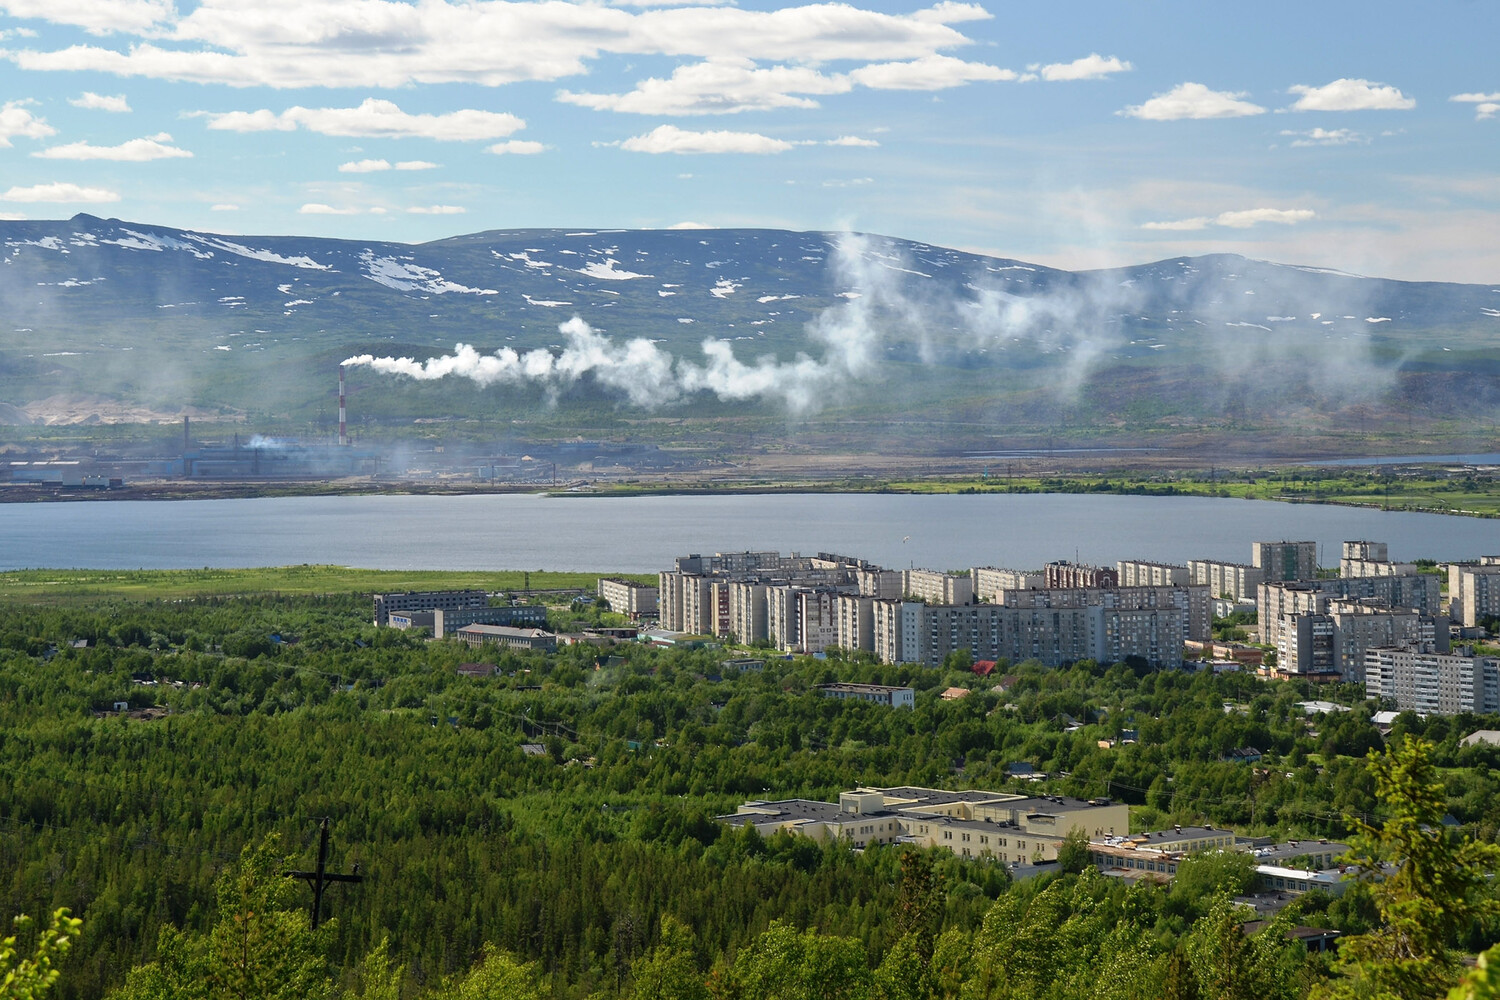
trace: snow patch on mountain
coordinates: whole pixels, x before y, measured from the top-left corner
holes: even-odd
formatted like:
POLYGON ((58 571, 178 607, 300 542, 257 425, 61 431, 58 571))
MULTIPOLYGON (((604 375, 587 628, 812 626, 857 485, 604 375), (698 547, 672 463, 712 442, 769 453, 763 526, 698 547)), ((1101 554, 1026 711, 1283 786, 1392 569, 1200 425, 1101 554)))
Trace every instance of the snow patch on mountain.
POLYGON ((265 262, 283 264, 300 268, 324 271, 333 270, 330 266, 316 261, 305 255, 294 257, 287 257, 266 249, 254 248, 220 238, 211 238, 189 233, 189 238, 218 249, 238 256, 265 262))
POLYGON ((367 277, 378 283, 400 291, 415 291, 436 294, 458 293, 484 295, 498 295, 498 290, 475 288, 445 280, 438 271, 413 264, 405 263, 391 257, 377 257, 373 251, 367 250, 360 255, 361 262, 365 265, 367 277))
POLYGON ((653 277, 653 275, 639 273, 618 268, 618 261, 614 258, 607 258, 604 262, 592 261, 582 268, 577 269, 577 273, 598 279, 619 281, 653 277))

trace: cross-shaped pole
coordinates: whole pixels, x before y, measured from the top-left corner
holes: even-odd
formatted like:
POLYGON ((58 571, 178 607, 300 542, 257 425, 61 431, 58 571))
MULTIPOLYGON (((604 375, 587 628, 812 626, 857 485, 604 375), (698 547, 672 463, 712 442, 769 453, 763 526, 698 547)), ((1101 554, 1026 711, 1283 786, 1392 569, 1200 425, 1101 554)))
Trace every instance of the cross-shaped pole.
POLYGON ((325 886, 331 882, 361 883, 364 877, 358 874, 356 865, 356 874, 343 874, 326 872, 326 866, 329 850, 329 820, 325 816, 320 823, 320 844, 316 870, 312 872, 302 871, 289 871, 286 876, 307 880, 314 890, 311 925, 314 930, 319 926, 322 900, 325 886))

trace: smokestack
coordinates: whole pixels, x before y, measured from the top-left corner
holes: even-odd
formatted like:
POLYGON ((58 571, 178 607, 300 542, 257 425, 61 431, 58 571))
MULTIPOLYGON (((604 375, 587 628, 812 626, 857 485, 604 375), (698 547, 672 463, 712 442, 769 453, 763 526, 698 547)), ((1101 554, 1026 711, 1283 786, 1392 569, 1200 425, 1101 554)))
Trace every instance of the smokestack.
POLYGON ((190 417, 184 414, 183 421, 183 449, 185 453, 190 449, 190 417))
POLYGON ((338 372, 338 443, 341 447, 349 445, 346 424, 345 369, 343 365, 339 365, 338 372))

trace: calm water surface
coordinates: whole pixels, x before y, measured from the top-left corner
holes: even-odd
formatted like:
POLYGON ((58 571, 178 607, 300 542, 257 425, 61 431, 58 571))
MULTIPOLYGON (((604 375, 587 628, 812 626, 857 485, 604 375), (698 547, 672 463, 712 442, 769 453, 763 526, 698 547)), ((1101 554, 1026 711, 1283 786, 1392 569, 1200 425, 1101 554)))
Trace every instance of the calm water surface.
POLYGON ((503 495, 268 498, 189 501, 114 501, 0 504, 0 568, 150 568, 247 567, 315 563, 386 569, 538 569, 648 572, 664 568, 675 554, 752 549, 837 553, 867 558, 889 567, 961 568, 976 565, 1037 567, 1056 558, 1108 564, 1127 557, 1179 563, 1195 557, 1249 562, 1251 541, 1316 539, 1323 565, 1336 564, 1343 539, 1387 540, 1393 560, 1452 559, 1500 553, 1500 520, 1210 498, 1059 495, 858 495, 808 494, 616 498, 503 495))

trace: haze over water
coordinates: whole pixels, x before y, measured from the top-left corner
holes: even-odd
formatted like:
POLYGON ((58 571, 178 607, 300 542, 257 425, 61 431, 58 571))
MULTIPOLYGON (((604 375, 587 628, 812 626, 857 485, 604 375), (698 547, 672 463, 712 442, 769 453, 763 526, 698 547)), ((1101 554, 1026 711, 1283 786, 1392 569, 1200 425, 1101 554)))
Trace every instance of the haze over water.
POLYGON ((1453 560, 1500 553, 1500 524, 1493 520, 1330 506, 1186 497, 1016 495, 783 494, 615 498, 506 495, 429 497, 407 496, 271 498, 168 502, 110 501, 0 505, 0 568, 215 568, 324 564, 383 569, 532 570, 651 572, 667 567, 677 554, 752 549, 836 553, 866 558, 888 567, 965 568, 980 564, 1032 569, 1059 558, 1107 565, 1124 558, 1179 563, 1198 557, 1248 563, 1253 540, 1317 540, 1321 565, 1336 565, 1344 539, 1387 541, 1393 560, 1453 560))

